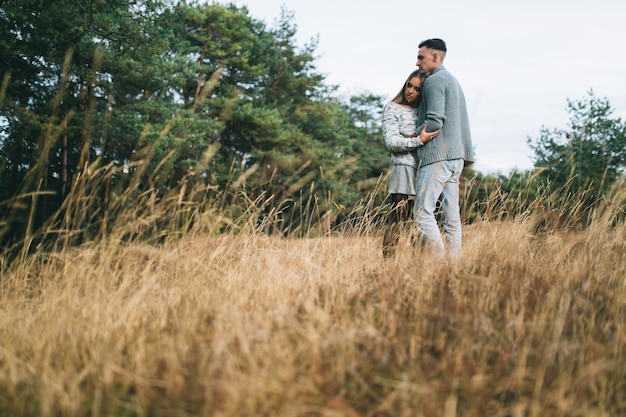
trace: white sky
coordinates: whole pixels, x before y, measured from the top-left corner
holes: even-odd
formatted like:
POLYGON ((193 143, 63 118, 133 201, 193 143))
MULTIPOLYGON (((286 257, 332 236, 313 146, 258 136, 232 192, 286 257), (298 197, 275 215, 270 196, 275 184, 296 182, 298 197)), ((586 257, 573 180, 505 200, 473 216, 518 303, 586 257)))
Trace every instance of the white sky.
POLYGON ((251 17, 265 21, 270 28, 278 20, 282 5, 295 13, 293 22, 297 27, 297 39, 300 47, 319 35, 317 69, 325 75, 327 84, 339 85, 340 94, 347 96, 364 92, 380 94, 389 100, 400 88, 407 75, 414 69, 419 41, 438 36, 446 41, 448 48, 445 66, 460 81, 466 96, 477 159, 475 168, 484 173, 505 172, 515 168, 524 170, 532 167, 532 152, 526 142, 527 137, 538 138, 541 127, 568 129, 567 99, 581 99, 592 89, 597 97, 607 98, 615 110, 614 116, 626 119, 626 54, 624 50, 626 39, 626 2, 614 0, 526 0, 511 2, 504 0, 441 0, 432 2, 407 0, 232 0, 233 5, 248 7, 251 17))

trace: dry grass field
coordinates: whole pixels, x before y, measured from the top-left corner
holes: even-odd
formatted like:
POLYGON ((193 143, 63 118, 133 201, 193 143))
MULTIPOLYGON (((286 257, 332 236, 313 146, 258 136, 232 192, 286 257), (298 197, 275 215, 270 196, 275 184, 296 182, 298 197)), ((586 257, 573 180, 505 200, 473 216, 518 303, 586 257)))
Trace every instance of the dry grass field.
POLYGON ((537 234, 530 219, 517 222, 486 222, 466 226, 463 255, 456 263, 442 264, 412 246, 404 236, 395 259, 382 259, 380 236, 365 233, 352 237, 333 235, 308 239, 290 239, 253 233, 185 237, 156 247, 138 243, 107 242, 30 256, 10 266, 3 264, 0 285, 0 416, 398 416, 625 416, 626 412, 626 228, 601 221, 584 231, 537 234))

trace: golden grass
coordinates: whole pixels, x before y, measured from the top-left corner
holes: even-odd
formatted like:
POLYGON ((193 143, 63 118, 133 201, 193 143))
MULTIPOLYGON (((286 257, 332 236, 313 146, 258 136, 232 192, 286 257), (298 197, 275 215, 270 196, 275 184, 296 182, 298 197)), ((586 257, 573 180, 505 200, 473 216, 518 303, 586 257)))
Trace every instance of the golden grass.
POLYGON ((529 221, 481 223, 465 227, 464 255, 454 264, 437 263, 402 239, 396 258, 383 261, 380 237, 331 235, 313 239, 288 239, 248 233, 215 237, 190 236, 158 247, 110 241, 52 253, 37 253, 10 267, 4 265, 0 288, 0 416, 496 416, 614 416, 626 414, 626 228, 597 224, 584 231, 535 235, 529 221))

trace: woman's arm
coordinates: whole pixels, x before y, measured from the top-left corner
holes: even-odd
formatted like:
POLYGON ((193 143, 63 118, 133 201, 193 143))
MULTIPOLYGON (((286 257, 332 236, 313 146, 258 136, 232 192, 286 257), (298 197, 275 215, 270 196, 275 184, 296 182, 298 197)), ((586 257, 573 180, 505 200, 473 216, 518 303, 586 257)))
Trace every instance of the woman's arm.
POLYGON ((406 137, 400 133, 400 107, 388 105, 385 106, 383 113, 382 125, 385 144, 389 151, 393 153, 399 153, 411 151, 417 147, 422 145, 417 135, 413 134, 413 137, 406 137))

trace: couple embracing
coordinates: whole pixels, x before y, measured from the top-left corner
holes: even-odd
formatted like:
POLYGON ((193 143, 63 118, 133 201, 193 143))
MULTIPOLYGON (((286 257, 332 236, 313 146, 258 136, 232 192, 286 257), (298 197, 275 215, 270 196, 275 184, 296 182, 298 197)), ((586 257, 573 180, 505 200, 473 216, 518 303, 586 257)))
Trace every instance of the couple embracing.
POLYGON ((446 43, 441 39, 433 38, 422 41, 419 45, 417 60, 418 69, 410 74, 399 93, 384 107, 382 120, 385 143, 391 154, 393 166, 389 181, 389 191, 392 201, 389 223, 383 239, 383 254, 385 258, 394 256, 400 233, 401 224, 413 216, 422 244, 436 256, 454 258, 459 256, 462 244, 462 233, 459 200, 459 183, 463 167, 474 162, 474 153, 469 125, 469 118, 462 88, 454 76, 447 71, 443 64, 447 51, 446 43), (441 204, 443 238, 435 215, 437 204, 441 204))

